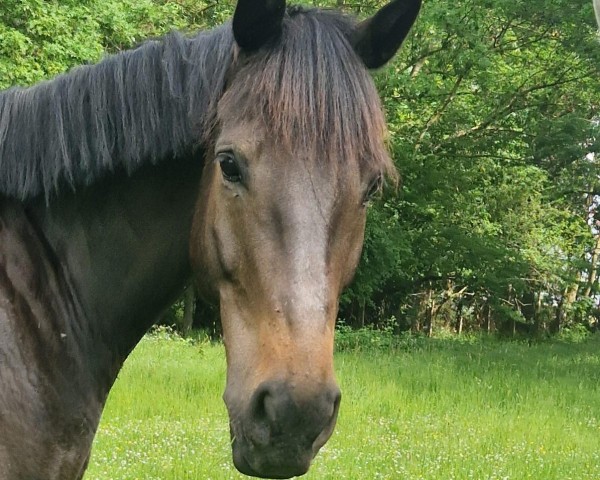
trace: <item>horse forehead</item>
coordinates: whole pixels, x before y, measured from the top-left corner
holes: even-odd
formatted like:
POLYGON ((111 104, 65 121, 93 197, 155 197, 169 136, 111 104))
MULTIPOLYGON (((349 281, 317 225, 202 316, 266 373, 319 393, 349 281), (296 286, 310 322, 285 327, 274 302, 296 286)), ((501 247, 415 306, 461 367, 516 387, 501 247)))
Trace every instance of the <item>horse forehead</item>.
MULTIPOLYGON (((352 163, 351 158, 342 160, 309 147, 285 145, 276 135, 268 134, 270 130, 259 121, 245 121, 229 122, 225 121, 222 125, 221 131, 215 147, 216 152, 227 150, 232 150, 243 158, 252 174, 260 177, 261 182, 269 183, 274 182, 288 188, 308 188, 315 190, 329 192, 338 189, 348 189, 352 191, 356 183, 360 181, 361 173, 360 168, 352 163)), ((311 143, 308 138, 306 143, 311 143)))
POLYGON ((221 118, 221 124, 220 133, 216 143, 216 151, 231 149, 242 154, 247 158, 251 159, 256 157, 260 150, 265 134, 264 129, 259 127, 258 122, 235 121, 231 121, 221 118))
POLYGON ((311 154, 302 151, 282 152, 272 152, 266 149, 261 157, 261 163, 255 171, 255 183, 257 187, 266 193, 265 197, 270 197, 279 201, 281 209, 295 212, 294 216, 298 217, 315 215, 323 221, 335 214, 341 208, 347 208, 349 203, 354 203, 356 195, 358 181, 327 158, 313 158, 311 154))

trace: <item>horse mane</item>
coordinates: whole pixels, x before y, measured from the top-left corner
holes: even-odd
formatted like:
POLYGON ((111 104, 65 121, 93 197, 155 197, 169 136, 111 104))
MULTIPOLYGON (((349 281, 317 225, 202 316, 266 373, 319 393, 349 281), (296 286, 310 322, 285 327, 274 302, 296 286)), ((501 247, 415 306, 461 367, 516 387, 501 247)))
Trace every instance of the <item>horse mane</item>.
POLYGON ((130 174, 146 163, 155 163, 193 151, 207 141, 219 110, 243 118, 262 118, 269 129, 285 146, 312 149, 320 155, 368 163, 394 178, 396 174, 384 141, 386 126, 378 95, 368 72, 352 49, 349 39, 355 20, 335 12, 290 7, 284 20, 282 40, 254 54, 251 61, 235 65, 236 75, 221 99, 232 64, 238 60, 230 23, 189 38, 176 33, 104 59, 99 64, 78 67, 67 73, 29 88, 12 88, 0 93, 0 194, 24 200, 42 194, 48 199, 62 188, 90 184, 109 173, 121 169, 130 174))
POLYGON ((72 188, 84 184, 90 184, 108 173, 122 168, 130 174, 146 162, 154 163, 187 152, 202 141, 201 135, 212 122, 230 63, 233 41, 229 26, 222 27, 187 38, 175 32, 159 40, 149 41, 136 48, 104 59, 98 64, 78 67, 67 73, 29 88, 12 88, 0 93, 0 194, 25 199, 41 194, 48 198, 66 184, 72 188))

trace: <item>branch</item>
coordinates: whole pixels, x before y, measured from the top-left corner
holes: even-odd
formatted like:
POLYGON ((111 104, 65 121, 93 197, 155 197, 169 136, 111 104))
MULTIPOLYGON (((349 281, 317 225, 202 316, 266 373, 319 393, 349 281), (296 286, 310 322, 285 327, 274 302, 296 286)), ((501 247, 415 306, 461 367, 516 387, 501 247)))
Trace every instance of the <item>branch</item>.
MULTIPOLYGON (((506 105, 499 107, 494 111, 483 121, 466 130, 460 130, 454 135, 448 138, 444 143, 446 144, 450 142, 467 136, 486 129, 493 123, 507 114, 514 113, 513 107, 517 102, 535 91, 552 88, 572 83, 579 82, 581 79, 589 77, 592 72, 587 72, 577 77, 571 77, 537 85, 525 89, 521 89, 524 84, 512 95, 511 99, 506 105)), ((528 108, 529 106, 524 107, 528 108)))
POLYGON ((459 88, 467 72, 465 72, 458 76, 452 88, 441 107, 436 113, 432 115, 426 123, 424 128, 419 136, 414 148, 415 148, 415 152, 419 150, 423 139, 431 126, 438 122, 449 105, 454 99, 459 88))

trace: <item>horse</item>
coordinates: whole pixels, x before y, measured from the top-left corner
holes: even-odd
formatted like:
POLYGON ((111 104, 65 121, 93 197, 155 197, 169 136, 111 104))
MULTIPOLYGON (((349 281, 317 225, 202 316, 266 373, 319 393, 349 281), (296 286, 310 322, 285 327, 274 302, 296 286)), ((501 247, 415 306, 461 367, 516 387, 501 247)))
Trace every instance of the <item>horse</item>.
POLYGON ((362 249, 367 205, 386 177, 397 175, 386 146, 385 118, 369 71, 388 63, 403 42, 419 12, 420 0, 394 0, 363 22, 335 11, 289 6, 282 0, 238 0, 231 22, 189 37, 176 32, 27 88, 14 87, 0 93, 0 479, 82 479, 107 395, 125 359, 158 316, 194 277, 203 295, 219 304, 228 366, 224 398, 229 416, 233 462, 239 471, 250 476, 284 478, 304 474, 334 429, 341 398, 333 370, 333 337, 340 293, 353 277, 362 249))

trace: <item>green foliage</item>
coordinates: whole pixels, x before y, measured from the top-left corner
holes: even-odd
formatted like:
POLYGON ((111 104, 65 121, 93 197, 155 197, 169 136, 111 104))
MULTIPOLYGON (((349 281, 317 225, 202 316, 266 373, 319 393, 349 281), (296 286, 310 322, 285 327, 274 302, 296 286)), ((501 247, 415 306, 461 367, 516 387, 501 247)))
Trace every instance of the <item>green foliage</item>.
POLYGON ((92 16, 87 2, 47 2, 39 0, 9 0, 0 4, 0 87, 4 88, 17 84, 26 85, 57 74, 72 66, 91 61, 98 60, 102 52, 98 30, 98 23, 92 16))
POLYGON ((184 316, 184 309, 185 305, 182 299, 180 299, 172 305, 162 317, 159 323, 163 325, 170 326, 177 325, 181 323, 184 316))
POLYGON ((588 328, 581 324, 574 324, 571 326, 567 326, 561 330, 558 336, 559 339, 566 341, 570 343, 580 343, 585 341, 590 338, 591 334, 588 328))
POLYGON ((131 47, 146 39, 159 36, 175 29, 194 30, 220 22, 231 8, 231 2, 220 2, 216 4, 205 1, 101 0, 4 0, 0 5, 0 89, 15 85, 27 85, 54 76, 80 64, 96 62, 105 54, 131 47))
POLYGON ((389 351, 400 348, 405 349, 414 348, 417 342, 415 336, 409 332, 406 332, 401 335, 396 335, 397 323, 396 319, 392 317, 377 328, 371 325, 369 325, 356 329, 351 328, 342 321, 337 323, 335 338, 336 351, 341 352, 387 351, 389 351))
POLYGON ((353 301, 357 301, 362 304, 367 303, 373 304, 374 297, 384 286, 387 281, 397 272, 401 271, 401 260, 411 254, 410 247, 407 241, 403 238, 397 211, 392 208, 388 208, 385 202, 377 208, 370 208, 368 214, 368 220, 365 233, 364 249, 354 283, 342 296, 342 302, 347 304, 353 301))
POLYGON ((188 335, 184 337, 173 326, 165 325, 154 325, 147 335, 147 340, 160 342, 163 341, 177 342, 200 347, 200 349, 210 343, 210 340, 206 333, 200 330, 194 330, 188 335))
MULTIPOLYGON (((589 262, 595 234, 589 229, 584 192, 598 191, 599 165, 586 154, 597 151, 600 86, 600 49, 597 44, 590 1, 517 2, 505 0, 483 2, 467 0, 452 4, 436 1, 426 3, 414 32, 395 61, 376 76, 388 115, 393 154, 404 180, 401 191, 373 207, 374 226, 368 231, 363 263, 350 294, 354 297, 369 296, 370 316, 397 314, 422 317, 420 302, 428 288, 434 288, 436 300, 443 301, 446 289, 463 292, 451 301, 455 311, 459 303, 476 310, 487 304, 496 322, 527 321, 520 312, 521 296, 540 291, 549 308, 555 308, 567 287, 578 283, 581 273, 595 269, 589 262)), ((341 311, 344 319, 355 315, 348 298, 341 311)), ((570 320, 577 318, 565 301, 561 304, 570 320)), ((402 325, 419 325, 419 321, 404 319, 402 325)))

